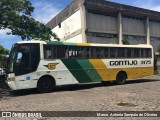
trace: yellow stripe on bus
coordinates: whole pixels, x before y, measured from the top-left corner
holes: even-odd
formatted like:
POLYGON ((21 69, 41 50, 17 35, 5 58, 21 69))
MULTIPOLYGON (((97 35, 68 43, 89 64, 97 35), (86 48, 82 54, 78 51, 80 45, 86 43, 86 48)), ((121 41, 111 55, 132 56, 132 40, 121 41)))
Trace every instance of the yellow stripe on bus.
POLYGON ((154 68, 152 67, 134 67, 130 68, 124 68, 118 69, 117 67, 117 71, 120 71, 121 69, 127 73, 128 77, 128 79, 134 79, 144 77, 149 76, 154 74, 154 68))
POLYGON ((91 59, 89 60, 90 62, 99 74, 103 80, 107 80, 108 79, 108 75, 107 77, 106 73, 108 70, 106 69, 108 69, 101 59, 91 59))
POLYGON ((153 67, 140 67, 124 68, 107 68, 107 67, 103 62, 101 59, 91 59, 89 60, 91 64, 92 64, 95 69, 99 74, 101 76, 102 80, 107 81, 116 80, 116 75, 117 77, 118 72, 123 71, 125 71, 127 73, 128 79, 132 79, 139 78, 152 75, 154 74, 153 72, 153 70, 154 72, 153 67))
POLYGON ((79 46, 92 46, 88 43, 76 43, 78 47, 79 46))

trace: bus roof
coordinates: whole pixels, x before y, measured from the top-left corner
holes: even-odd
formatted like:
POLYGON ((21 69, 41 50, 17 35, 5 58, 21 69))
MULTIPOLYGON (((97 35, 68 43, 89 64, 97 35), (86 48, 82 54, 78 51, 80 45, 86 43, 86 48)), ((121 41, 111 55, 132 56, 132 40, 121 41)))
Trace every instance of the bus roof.
POLYGON ((18 44, 31 43, 39 43, 46 44, 46 42, 44 41, 34 40, 30 40, 32 41, 21 41, 16 43, 18 44))
POLYGON ((145 48, 152 48, 152 46, 150 45, 144 44, 130 45, 126 45, 112 44, 106 44, 92 43, 77 43, 67 42, 53 41, 48 41, 50 42, 36 40, 32 40, 30 41, 25 41, 17 42, 17 44, 30 43, 38 43, 42 44, 57 45, 62 45, 77 46, 92 46, 107 47, 105 46, 112 47, 130 47, 145 48))

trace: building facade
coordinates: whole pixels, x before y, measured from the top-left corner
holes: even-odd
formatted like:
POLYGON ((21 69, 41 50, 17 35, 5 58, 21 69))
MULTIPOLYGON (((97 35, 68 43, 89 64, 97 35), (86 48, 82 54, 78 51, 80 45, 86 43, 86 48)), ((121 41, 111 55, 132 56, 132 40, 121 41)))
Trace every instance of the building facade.
POLYGON ((71 4, 69 5, 49 22, 47 24, 52 30, 53 32, 57 34, 61 41, 72 42, 83 42, 96 43, 119 44, 123 44, 122 41, 124 40, 128 40, 130 44, 150 44, 154 47, 154 51, 156 54, 160 54, 158 53, 160 46, 160 12, 145 9, 126 5, 112 2, 103 0, 73 0, 71 4))

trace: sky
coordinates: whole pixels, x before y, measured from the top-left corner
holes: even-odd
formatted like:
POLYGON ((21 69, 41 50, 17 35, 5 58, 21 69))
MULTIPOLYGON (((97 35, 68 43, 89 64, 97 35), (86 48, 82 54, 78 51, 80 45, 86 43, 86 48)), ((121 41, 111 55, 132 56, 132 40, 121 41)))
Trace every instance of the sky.
MULTIPOLYGON (((32 17, 41 22, 45 24, 47 23, 55 16, 67 6, 72 0, 30 0, 35 9, 34 10, 33 14, 32 12, 32 17)), ((108 0, 110 1, 128 5, 135 6, 148 9, 155 10, 160 12, 160 0, 108 0)), ((0 45, 2 45, 6 48, 10 50, 12 46, 15 42, 22 41, 20 37, 11 35, 7 35, 6 33, 11 30, 6 29, 4 30, 0 30, 0 45)))

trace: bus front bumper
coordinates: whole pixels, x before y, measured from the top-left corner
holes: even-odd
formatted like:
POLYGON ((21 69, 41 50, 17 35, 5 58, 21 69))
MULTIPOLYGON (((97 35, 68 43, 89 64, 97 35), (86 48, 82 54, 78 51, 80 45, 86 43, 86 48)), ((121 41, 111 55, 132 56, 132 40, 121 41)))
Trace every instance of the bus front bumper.
POLYGON ((16 84, 15 77, 14 73, 10 73, 12 74, 8 74, 7 77, 6 83, 7 83, 9 87, 13 90, 17 90, 17 85, 16 84))
POLYGON ((7 81, 7 83, 10 88, 10 89, 14 90, 18 90, 17 89, 16 85, 14 81, 7 81))

